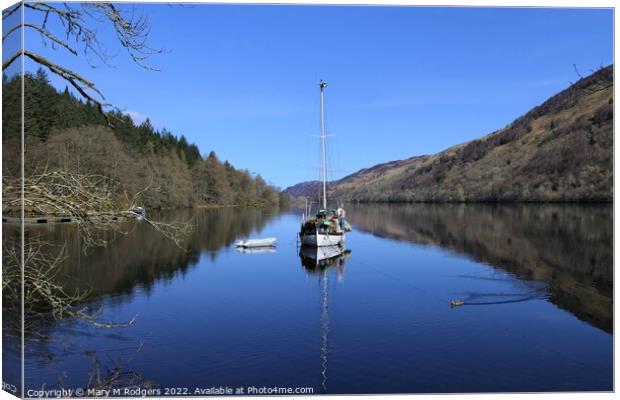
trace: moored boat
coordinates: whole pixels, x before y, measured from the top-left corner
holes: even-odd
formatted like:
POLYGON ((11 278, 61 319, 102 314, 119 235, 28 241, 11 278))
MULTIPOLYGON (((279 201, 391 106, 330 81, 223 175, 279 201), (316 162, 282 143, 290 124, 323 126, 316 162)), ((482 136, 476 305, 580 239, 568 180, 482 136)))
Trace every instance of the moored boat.
POLYGON ((324 117, 324 90, 327 86, 327 83, 321 80, 319 84, 320 90, 320 115, 321 119, 320 124, 321 132, 320 136, 321 158, 322 203, 322 209, 313 217, 306 218, 304 214, 299 235, 300 239, 302 245, 318 247, 339 245, 344 243, 345 237, 345 232, 350 231, 350 227, 345 218, 345 210, 341 207, 334 209, 328 209, 327 204, 327 184, 326 151, 326 141, 324 117))
POLYGON ((332 246, 344 243, 345 237, 344 210, 339 208, 338 210, 322 210, 318 212, 316 216, 306 219, 302 224, 300 238, 302 245, 315 246, 332 246))

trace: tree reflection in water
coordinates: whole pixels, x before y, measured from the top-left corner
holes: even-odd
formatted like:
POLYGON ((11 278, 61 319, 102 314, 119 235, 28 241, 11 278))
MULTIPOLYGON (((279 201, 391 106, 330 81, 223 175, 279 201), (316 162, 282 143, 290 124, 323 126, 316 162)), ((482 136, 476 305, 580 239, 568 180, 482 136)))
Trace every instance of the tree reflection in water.
POLYGON ((130 296, 114 296, 119 301, 131 301, 131 294, 136 287, 148 293, 158 281, 169 281, 179 275, 185 275, 192 266, 196 264, 202 254, 206 254, 212 259, 217 258, 219 251, 233 243, 236 238, 262 230, 267 222, 278 214, 277 210, 267 210, 256 208, 221 208, 217 209, 191 209, 157 215, 161 221, 187 221, 193 225, 193 232, 182 244, 182 248, 139 221, 126 228, 129 234, 125 235, 111 232, 101 234, 112 236, 110 246, 90 249, 85 255, 82 250, 78 225, 50 225, 43 227, 37 227, 37 234, 53 242, 65 245, 67 257, 58 276, 69 289, 91 289, 91 299, 106 295, 126 294, 130 296))
MULTIPOLYGON (((168 281, 179 275, 184 275, 198 260, 201 254, 206 253, 212 259, 216 258, 219 250, 233 243, 236 238, 262 229, 267 222, 278 214, 277 210, 223 208, 212 209, 184 210, 169 214, 151 212, 151 216, 163 221, 189 221, 194 227, 192 234, 181 243, 181 247, 141 221, 128 221, 121 231, 103 231, 96 233, 110 243, 104 247, 91 247, 86 250, 80 232, 80 225, 62 224, 29 225, 25 238, 25 244, 41 241, 52 244, 41 248, 42 256, 52 259, 62 254, 63 258, 51 279, 68 293, 79 292, 88 294, 78 308, 90 314, 96 314, 101 309, 104 295, 109 303, 129 302, 137 287, 143 292, 150 292, 157 281, 168 281)), ((24 321, 27 326, 32 326, 26 336, 26 348, 28 357, 40 357, 40 363, 45 364, 51 369, 56 353, 63 354, 80 353, 92 360, 91 380, 89 387, 122 384, 130 385, 151 384, 126 367, 127 360, 111 360, 106 367, 111 374, 103 374, 99 355, 100 349, 95 350, 83 347, 80 343, 81 335, 93 335, 71 318, 55 319, 51 314, 39 313, 35 320, 24 321)), ((15 364, 11 370, 17 370, 19 362, 19 331, 11 332, 6 327, 20 326, 21 311, 19 307, 8 308, 6 300, 3 305, 3 320, 17 321, 16 324, 4 324, 3 341, 5 354, 15 354, 13 358, 4 360, 15 364)), ((19 238, 19 226, 3 225, 4 238, 19 238)), ((19 267, 15 263, 4 262, 4 273, 19 267)), ((100 334, 109 338, 113 338, 103 329, 100 334)), ((67 373, 60 369, 57 376, 62 377, 67 373)), ((136 352, 141 351, 142 343, 136 345, 136 352)), ((123 341, 128 340, 120 334, 118 340, 123 341)), ((56 382, 48 382, 50 387, 55 387, 56 382)))
MULTIPOLYGON (((423 245, 437 246, 473 259, 530 281, 546 282, 548 292, 540 295, 548 296, 550 301, 581 319, 608 332, 612 333, 613 253, 613 208, 609 205, 539 204, 397 204, 366 205, 360 204, 347 207, 348 219, 359 229, 380 237, 423 245)), ((488 279, 474 276, 465 276, 469 279, 488 279)))

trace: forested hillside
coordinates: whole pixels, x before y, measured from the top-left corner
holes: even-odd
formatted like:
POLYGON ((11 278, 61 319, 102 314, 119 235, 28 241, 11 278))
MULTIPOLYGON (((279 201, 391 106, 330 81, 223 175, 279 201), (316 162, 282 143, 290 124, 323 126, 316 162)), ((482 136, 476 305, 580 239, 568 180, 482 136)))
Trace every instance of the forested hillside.
MULTIPOLYGON (((119 111, 101 114, 94 105, 77 99, 67 88, 59 92, 51 85, 45 73, 40 69, 36 74, 26 74, 25 79, 25 176, 47 170, 63 169, 72 173, 105 175, 112 182, 114 194, 120 200, 144 190, 141 203, 151 208, 172 208, 199 205, 235 205, 250 206, 275 205, 288 202, 288 196, 269 184, 260 176, 235 168, 228 162, 219 160, 214 151, 203 157, 196 145, 188 143, 184 136, 177 137, 165 129, 157 131, 148 120, 136 126, 131 118, 119 111)), ((21 79, 3 77, 3 145, 5 149, 16 149, 21 136, 20 105, 21 79)), ((5 176, 19 164, 19 153, 3 156, 5 176)))
MULTIPOLYGON (((285 189, 286 193, 295 198, 300 197, 306 196, 318 198, 323 189, 322 181, 315 180, 317 181, 307 181, 296 184, 285 189)), ((333 182, 328 182, 327 189, 330 190, 335 186, 333 182)))
MULTIPOLYGON (((517 119, 504 128, 478 139, 452 147, 434 155, 424 155, 377 165, 357 172, 330 184, 330 197, 355 202, 507 201, 612 201, 613 195, 613 65, 610 65, 577 82, 517 119)), ((312 186, 299 184, 288 189, 300 196, 302 189, 312 186)), ((307 191, 306 196, 314 197, 315 193, 307 191)))

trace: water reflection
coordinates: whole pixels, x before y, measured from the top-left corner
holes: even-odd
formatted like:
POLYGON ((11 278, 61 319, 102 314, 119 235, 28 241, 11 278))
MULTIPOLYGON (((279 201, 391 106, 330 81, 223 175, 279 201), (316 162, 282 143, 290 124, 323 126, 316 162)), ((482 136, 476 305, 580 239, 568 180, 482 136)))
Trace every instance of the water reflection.
POLYGON ((272 246, 263 246, 259 247, 236 247, 236 250, 241 253, 250 254, 272 253, 274 253, 277 251, 276 247, 272 246))
MULTIPOLYGON (((531 281, 545 282, 548 286, 548 297, 552 303, 571 312, 579 318, 610 333, 612 332, 613 248, 613 210, 609 205, 522 205, 450 204, 387 205, 360 206, 348 206, 348 217, 357 228, 371 233, 379 237, 425 245, 438 246, 456 253, 467 255, 476 261, 485 263, 531 281)), ((474 276, 463 276, 469 279, 488 279, 474 276)), ((539 296, 541 292, 534 292, 532 296, 539 296)))
POLYGON ((321 387, 323 395, 327 393, 327 386, 328 376, 327 372, 328 366, 328 344, 329 322, 328 281, 327 269, 324 269, 322 275, 321 281, 322 295, 322 299, 320 319, 321 337, 320 357, 321 361, 321 387))
POLYGON ((305 246, 300 246, 299 253, 302 265, 308 273, 320 273, 331 267, 335 267, 340 281, 344 275, 345 267, 345 262, 351 255, 351 251, 340 245, 336 245, 332 246, 323 246, 319 247, 305 246))
POLYGON ((321 373, 321 393, 324 394, 328 393, 327 387, 328 377, 328 355, 329 351, 328 347, 329 319, 329 281, 328 270, 333 267, 335 268, 338 281, 342 281, 344 277, 345 267, 345 262, 351 255, 351 251, 347 249, 342 245, 316 247, 310 246, 301 246, 299 249, 299 254, 303 268, 310 274, 315 274, 319 276, 319 285, 321 289, 320 335, 321 339, 320 353, 321 373))
MULTIPOLYGON (((90 290, 93 298, 114 294, 130 294, 136 286, 148 293, 158 281, 169 281, 180 275, 185 275, 192 266, 196 264, 202 254, 206 254, 213 260, 217 257, 220 250, 232 244, 236 238, 261 231, 266 224, 278 214, 277 210, 223 208, 211 209, 184 210, 173 213, 157 215, 151 214, 150 218, 171 221, 189 221, 193 226, 192 234, 182 242, 180 247, 143 222, 131 222, 123 229, 128 234, 121 234, 114 232, 100 233, 112 242, 106 247, 93 247, 85 252, 80 236, 79 225, 59 225, 33 226, 28 233, 34 237, 40 237, 64 246, 66 258, 58 277, 69 290, 90 290)), ((124 296, 122 300, 130 300, 130 296, 124 296)))
POLYGON ((182 250, 143 224, 131 225, 129 235, 118 235, 107 248, 83 252, 76 226, 37 227, 36 234, 66 245, 71 254, 59 277, 75 287, 91 285, 97 300, 89 303, 103 308, 102 321, 123 321, 139 313, 137 323, 130 329, 102 330, 72 320, 50 326, 50 343, 28 344, 27 369, 32 386, 85 385, 91 361, 81 353, 99 351, 101 359, 134 359, 130 367, 161 387, 215 385, 241 386, 246 384, 313 386, 316 392, 336 393, 485 391, 606 390, 611 387, 611 335, 580 321, 546 301, 528 300, 546 298, 592 324, 611 332, 611 212, 605 207, 549 206, 408 205, 402 206, 369 205, 349 208, 349 218, 358 227, 347 238, 356 255, 345 248, 298 248, 294 237, 299 223, 296 215, 249 209, 196 210, 163 217, 193 222, 195 229, 182 250), (231 246, 237 238, 275 236, 280 241, 276 252, 242 255, 231 246), (452 309, 448 305, 451 298, 465 300, 463 307, 452 309), (453 257, 428 244, 460 254, 453 257), (577 299, 577 306, 561 302, 567 298, 577 299), (133 358, 140 343, 144 342, 140 356, 133 358), (57 376, 66 373, 67 380, 59 383, 57 376), (363 231, 392 240, 381 240, 363 231), (500 307, 488 304, 516 303, 500 307))
MULTIPOLYGON (((96 234, 110 243, 104 247, 85 247, 79 225, 69 224, 29 225, 25 231, 25 245, 42 243, 35 248, 42 253, 44 259, 62 259, 52 278, 63 287, 66 293, 88 293, 80 307, 87 315, 98 315, 103 309, 104 302, 118 305, 131 302, 138 293, 149 294, 158 283, 171 281, 176 277, 185 275, 204 255, 215 261, 221 250, 232 244, 235 239, 261 231, 268 222, 278 214, 278 210, 221 208, 210 209, 184 210, 166 214, 151 212, 150 218, 163 221, 181 221, 190 222, 194 228, 191 235, 185 238, 180 246, 165 237, 143 221, 128 221, 119 232, 101 231, 96 234)), ((90 332, 89 327, 71 318, 58 321, 48 313, 26 313, 26 325, 30 327, 26 333, 28 359, 36 365, 49 369, 58 368, 59 377, 65 373, 62 358, 69 354, 79 354, 98 361, 101 349, 88 347, 83 343, 91 338, 100 337, 110 341, 130 341, 122 330, 118 334, 108 335, 90 332)), ((3 340, 4 361, 16 368, 19 364, 18 354, 21 309, 18 302, 7 301, 7 291, 3 291, 3 340), (9 354, 15 356, 9 360, 9 354)), ((16 251, 7 251, 7 244, 16 242, 20 235, 19 226, 3 223, 4 242, 3 265, 5 276, 14 269, 19 273, 18 263, 9 257, 16 251)), ((110 359, 110 363, 115 364, 119 361, 110 359)), ((121 319, 113 322, 126 322, 121 319)))

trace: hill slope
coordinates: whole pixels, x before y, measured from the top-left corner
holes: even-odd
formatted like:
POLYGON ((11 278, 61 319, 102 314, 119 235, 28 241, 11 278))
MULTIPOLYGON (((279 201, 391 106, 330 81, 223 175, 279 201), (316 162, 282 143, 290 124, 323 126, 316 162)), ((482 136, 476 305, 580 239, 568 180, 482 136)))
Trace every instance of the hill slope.
POLYGON ((581 80, 530 111, 506 127, 476 140, 452 147, 439 153, 390 162, 363 169, 332 184, 331 196, 348 201, 408 202, 413 201, 611 201, 613 194, 613 66, 608 66, 581 80))
MULTIPOLYGON (((315 181, 307 181, 296 184, 285 189, 284 192, 290 196, 294 198, 301 197, 314 197, 319 196, 322 191, 322 182, 317 180, 315 181)), ((334 182, 328 182, 327 186, 328 190, 335 188, 334 182)))

